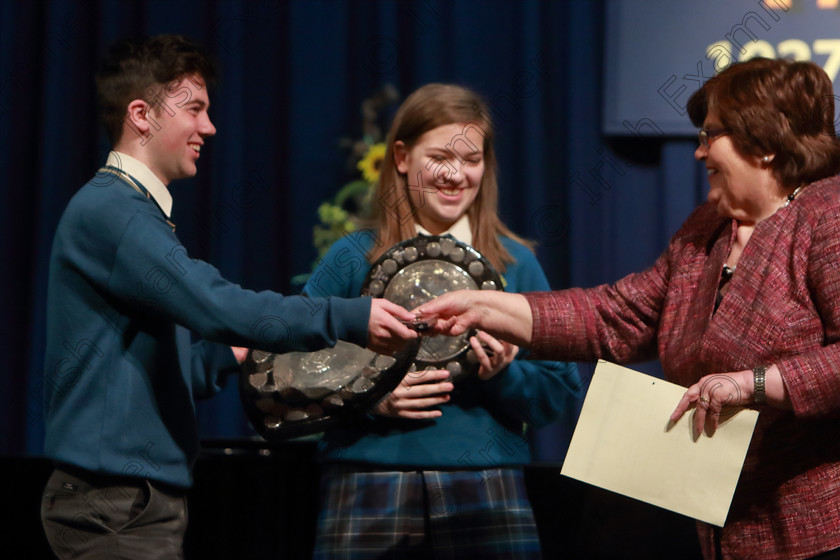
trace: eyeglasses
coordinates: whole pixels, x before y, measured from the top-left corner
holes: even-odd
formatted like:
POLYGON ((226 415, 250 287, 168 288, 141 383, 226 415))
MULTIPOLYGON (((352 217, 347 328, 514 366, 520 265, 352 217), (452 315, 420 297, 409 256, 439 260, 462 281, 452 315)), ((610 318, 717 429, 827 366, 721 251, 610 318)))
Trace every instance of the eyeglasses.
POLYGON ((717 137, 731 133, 731 130, 726 128, 706 129, 699 129, 698 136, 698 141, 700 145, 707 149, 709 148, 713 140, 717 137))

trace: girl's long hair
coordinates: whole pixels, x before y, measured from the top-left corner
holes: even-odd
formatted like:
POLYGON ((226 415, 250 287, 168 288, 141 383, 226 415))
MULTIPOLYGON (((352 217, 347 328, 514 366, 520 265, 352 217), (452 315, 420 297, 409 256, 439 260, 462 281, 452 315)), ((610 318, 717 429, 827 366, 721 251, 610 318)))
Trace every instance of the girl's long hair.
POLYGON ((371 263, 397 243, 416 236, 415 217, 417 210, 411 201, 407 176, 398 172, 394 157, 394 144, 401 140, 409 150, 423 134, 440 126, 465 123, 465 128, 458 137, 452 139, 450 145, 465 141, 467 131, 474 138, 476 132, 482 135, 485 169, 477 196, 467 211, 473 235, 473 246, 502 273, 506 270, 506 265, 515 261, 499 240, 500 235, 513 239, 533 250, 533 243, 514 234, 498 217, 498 198, 497 165, 494 149, 494 130, 486 104, 475 92, 458 85, 432 83, 419 88, 406 99, 397 111, 387 138, 387 147, 372 201, 372 214, 379 241, 368 255, 371 263))

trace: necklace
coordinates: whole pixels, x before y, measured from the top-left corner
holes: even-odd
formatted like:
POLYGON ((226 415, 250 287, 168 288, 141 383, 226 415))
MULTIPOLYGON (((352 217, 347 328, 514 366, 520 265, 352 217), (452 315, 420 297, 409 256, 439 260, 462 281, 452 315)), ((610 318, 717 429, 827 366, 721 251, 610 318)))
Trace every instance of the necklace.
MULTIPOLYGON (((733 275, 736 270, 737 266, 729 266, 728 264, 724 264, 722 268, 721 275, 721 284, 723 285, 731 279, 733 275)), ((792 192, 786 196, 786 199, 782 207, 787 207, 798 195, 805 186, 799 186, 792 192)))
POLYGON ((784 207, 788 206, 798 195, 804 187, 802 186, 798 186, 793 192, 788 195, 787 194, 786 200, 783 206, 784 207))

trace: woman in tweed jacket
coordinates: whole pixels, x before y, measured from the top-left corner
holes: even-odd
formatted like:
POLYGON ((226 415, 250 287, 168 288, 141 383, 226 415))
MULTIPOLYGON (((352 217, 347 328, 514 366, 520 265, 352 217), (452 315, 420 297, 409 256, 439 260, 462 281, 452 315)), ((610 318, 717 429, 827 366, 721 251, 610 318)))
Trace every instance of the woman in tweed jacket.
POLYGON ((652 267, 608 286, 526 294, 451 293, 422 306, 418 313, 440 316, 436 329, 453 335, 472 325, 532 350, 536 356, 570 360, 606 359, 626 363, 659 357, 667 379, 689 388, 671 417, 674 421, 693 408, 695 433, 713 435, 723 406, 751 406, 761 411, 725 527, 718 528, 698 522, 698 531, 705 558, 746 559, 840 558, 840 392, 840 178, 840 147, 834 131, 834 93, 826 73, 813 63, 756 59, 733 65, 708 82, 690 98, 688 108, 693 123, 701 128, 695 157, 706 165, 710 187, 708 202, 694 211, 652 267))

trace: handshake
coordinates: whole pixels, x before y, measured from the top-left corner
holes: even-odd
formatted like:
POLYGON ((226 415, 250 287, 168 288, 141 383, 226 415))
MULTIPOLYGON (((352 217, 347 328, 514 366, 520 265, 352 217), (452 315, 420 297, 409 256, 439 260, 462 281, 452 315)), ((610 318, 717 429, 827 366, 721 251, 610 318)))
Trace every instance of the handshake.
POLYGON ((410 311, 387 300, 378 298, 372 300, 368 347, 380 353, 389 353, 399 349, 406 342, 422 335, 438 335, 457 336, 473 328, 482 330, 499 339, 522 346, 530 342, 533 321, 529 304, 523 295, 496 291, 461 290, 446 293, 410 311))

